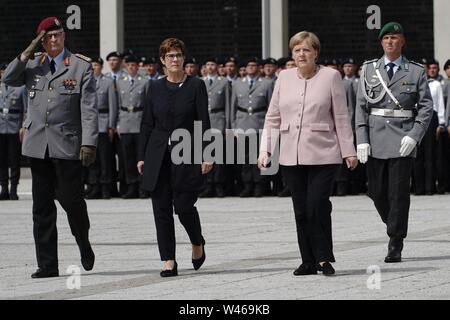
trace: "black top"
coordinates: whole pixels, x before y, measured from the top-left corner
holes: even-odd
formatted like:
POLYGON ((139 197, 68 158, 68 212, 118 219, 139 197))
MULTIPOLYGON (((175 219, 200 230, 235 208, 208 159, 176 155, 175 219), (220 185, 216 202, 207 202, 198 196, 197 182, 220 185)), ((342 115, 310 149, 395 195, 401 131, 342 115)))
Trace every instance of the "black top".
MULTIPOLYGON (((144 160, 143 188, 150 191, 154 191, 165 152, 167 151, 169 138, 176 129, 185 129, 190 133, 192 150, 194 145, 194 121, 200 121, 202 125, 202 134, 210 128, 210 122, 208 108, 208 98, 205 84, 203 80, 189 76, 188 75, 182 86, 168 82, 165 78, 149 82, 146 88, 146 100, 142 119, 138 150, 138 161, 144 160)), ((191 152, 190 163, 177 165, 172 163, 172 190, 193 192, 202 190, 204 186, 204 177, 201 173, 200 163, 193 164, 195 159, 202 161, 202 156, 191 152)), ((178 142, 171 140, 171 147, 175 148, 178 142)), ((199 143, 204 147, 204 143, 197 141, 199 143)))

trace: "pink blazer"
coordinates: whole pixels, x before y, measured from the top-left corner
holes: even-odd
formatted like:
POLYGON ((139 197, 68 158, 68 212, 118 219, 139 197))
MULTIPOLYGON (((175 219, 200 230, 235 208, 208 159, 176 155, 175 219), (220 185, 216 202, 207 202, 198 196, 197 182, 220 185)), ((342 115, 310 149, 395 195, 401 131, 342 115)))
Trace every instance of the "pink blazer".
POLYGON ((297 68, 290 69, 282 71, 277 79, 269 108, 265 118, 264 130, 262 136, 260 150, 269 152, 273 154, 276 140, 278 139, 277 132, 270 129, 279 129, 280 135, 280 151, 279 164, 284 165, 308 165, 341 164, 344 158, 356 155, 348 112, 345 92, 340 73, 332 68, 320 66, 319 70, 313 78, 306 80, 301 80, 297 75, 297 68))

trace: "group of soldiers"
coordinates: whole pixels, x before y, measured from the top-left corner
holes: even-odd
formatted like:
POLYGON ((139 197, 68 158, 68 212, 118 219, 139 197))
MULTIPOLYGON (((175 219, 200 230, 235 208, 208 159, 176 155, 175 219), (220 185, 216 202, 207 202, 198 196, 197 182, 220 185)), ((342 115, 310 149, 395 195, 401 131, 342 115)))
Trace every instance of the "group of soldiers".
MULTIPOLYGON (((102 58, 96 58, 91 61, 96 85, 99 133, 96 162, 84 170, 85 194, 86 199, 108 199, 112 197, 133 198, 148 198, 149 194, 140 188, 140 177, 136 168, 136 152, 142 114, 145 103, 145 86, 148 81, 155 81, 165 76, 157 57, 138 57, 128 49, 125 53, 114 51, 105 56, 110 72, 102 74, 104 62, 102 58)), ((240 61, 233 57, 222 59, 215 57, 206 58, 200 63, 193 57, 185 59, 185 72, 191 76, 201 77, 205 82, 208 95, 211 126, 225 133, 227 129, 258 130, 262 129, 276 79, 280 70, 296 67, 291 57, 277 59, 269 58, 262 60, 255 57, 240 61)), ((438 61, 423 59, 422 63, 427 71, 429 85, 434 99, 434 117, 425 137, 419 146, 412 177, 412 192, 418 195, 450 192, 449 169, 450 157, 449 124, 450 102, 450 59, 442 66, 447 78, 439 75, 440 67, 438 61)), ((18 200, 17 187, 20 175, 20 148, 24 115, 27 109, 27 93, 24 87, 10 87, 1 82, 0 93, 0 200, 18 200)), ((207 187, 200 197, 223 197, 227 196, 258 197, 268 195, 284 197, 290 195, 279 173, 273 176, 262 176, 256 164, 251 164, 246 147, 246 164, 217 164, 207 178, 207 187)), ((342 73, 348 108, 354 131, 356 98, 359 82, 359 65, 353 58, 343 60, 329 59, 320 62, 324 65, 337 69, 342 73)), ((367 193, 366 169, 362 163, 352 172, 343 164, 336 178, 334 195, 367 193)), ((1 70, 5 69, 7 64, 1 64, 1 70)))

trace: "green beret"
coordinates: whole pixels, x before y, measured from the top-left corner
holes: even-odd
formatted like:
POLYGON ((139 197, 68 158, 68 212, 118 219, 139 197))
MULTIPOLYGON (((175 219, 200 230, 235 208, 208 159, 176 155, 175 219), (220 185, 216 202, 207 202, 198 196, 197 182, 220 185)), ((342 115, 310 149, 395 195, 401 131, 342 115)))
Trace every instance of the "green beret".
POLYGON ((386 24, 385 24, 380 31, 378 38, 381 39, 382 39, 384 35, 389 34, 402 34, 404 33, 403 28, 399 23, 395 22, 390 22, 386 24))

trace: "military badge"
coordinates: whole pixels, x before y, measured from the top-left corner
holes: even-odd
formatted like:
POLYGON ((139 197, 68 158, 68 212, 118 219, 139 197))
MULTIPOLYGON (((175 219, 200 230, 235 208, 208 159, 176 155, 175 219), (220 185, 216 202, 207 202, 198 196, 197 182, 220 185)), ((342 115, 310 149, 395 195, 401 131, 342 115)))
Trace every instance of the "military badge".
POLYGON ((65 89, 70 91, 74 90, 77 83, 77 81, 73 79, 65 79, 64 81, 63 79, 63 84, 65 88, 65 89))
POLYGON ((36 91, 32 90, 30 90, 29 93, 29 98, 32 99, 35 97, 36 91))
POLYGON ((15 105, 16 104, 16 100, 14 99, 12 99, 11 102, 12 105, 15 105))

